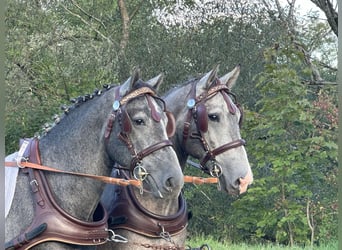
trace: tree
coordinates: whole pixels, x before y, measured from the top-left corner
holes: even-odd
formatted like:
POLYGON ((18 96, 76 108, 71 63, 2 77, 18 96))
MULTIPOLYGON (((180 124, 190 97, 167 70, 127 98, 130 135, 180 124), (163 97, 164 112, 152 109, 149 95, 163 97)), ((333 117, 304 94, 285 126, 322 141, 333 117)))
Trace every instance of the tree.
POLYGON ((6 153, 17 150, 17 143, 20 137, 31 137, 53 121, 54 115, 63 112, 59 107, 80 95, 92 92, 103 84, 124 82, 130 74, 131 69, 136 66, 141 67, 144 80, 163 72, 165 84, 161 93, 193 77, 208 72, 215 64, 220 64, 219 74, 223 75, 232 69, 236 64, 241 63, 242 69, 235 92, 247 112, 242 132, 248 143, 248 153, 255 170, 256 181, 248 193, 240 198, 227 198, 213 187, 189 188, 185 190, 189 205, 195 214, 190 226, 192 234, 200 233, 213 234, 222 239, 259 241, 266 237, 289 243, 311 241, 335 236, 332 220, 336 218, 335 201, 336 161, 335 163, 337 126, 334 122, 335 117, 326 116, 335 112, 337 42, 327 23, 314 17, 307 22, 297 15, 295 0, 287 1, 286 5, 280 5, 278 1, 170 1, 107 0, 91 1, 86 0, 56 1, 9 1, 6 13, 7 34, 6 61, 6 153), (266 222, 264 205, 270 213, 272 221, 266 222), (200 221, 202 216, 212 214, 208 221, 200 221), (297 232, 295 228, 294 220, 304 232, 297 232), (298 122, 293 118, 297 114, 301 114, 298 122), (316 178, 310 187, 309 178, 316 178), (304 190, 300 190, 306 182, 308 188, 304 190), (272 193, 264 193, 267 186, 272 193), (298 173, 295 178, 291 177, 292 172, 298 173), (279 234, 272 234, 274 227, 279 234), (280 102, 273 104, 272 98, 280 102), (329 155, 322 149, 329 149, 329 155), (287 135, 286 141, 280 139, 287 135), (278 212, 274 213, 273 208, 277 208, 278 212), (290 96, 294 98, 285 101, 290 96))
POLYGON ((327 0, 311 0, 311 2, 312 2, 324 12, 327 18, 327 20, 331 28, 336 36, 338 36, 338 14, 336 9, 337 7, 337 1, 334 8, 333 3, 334 2, 327 0))
MULTIPOLYGON (((248 195, 233 203, 238 215, 237 227, 257 237, 291 245, 298 244, 311 244, 315 241, 323 241, 327 237, 325 228, 327 224, 318 225, 317 206, 322 205, 321 197, 329 193, 329 197, 337 194, 336 182, 337 164, 337 136, 335 132, 337 128, 337 111, 334 101, 326 101, 322 104, 321 97, 301 82, 301 77, 310 74, 303 60, 302 55, 292 43, 288 41, 279 44, 277 48, 271 48, 265 51, 265 69, 258 77, 257 87, 260 89, 262 97, 258 103, 260 109, 258 113, 252 113, 248 121, 251 125, 248 137, 253 140, 249 142, 253 147, 252 156, 258 164, 255 170, 255 186, 250 188, 248 195), (318 106, 331 109, 332 113, 322 113, 322 110, 317 110, 318 106), (322 115, 330 118, 324 118, 325 127, 322 132, 322 115), (249 217, 241 217, 248 212, 249 217), (308 238, 311 233, 312 238, 308 238)), ((337 213, 335 206, 328 220, 336 219, 337 213)), ((336 205, 336 197, 324 205, 330 207, 336 205)))

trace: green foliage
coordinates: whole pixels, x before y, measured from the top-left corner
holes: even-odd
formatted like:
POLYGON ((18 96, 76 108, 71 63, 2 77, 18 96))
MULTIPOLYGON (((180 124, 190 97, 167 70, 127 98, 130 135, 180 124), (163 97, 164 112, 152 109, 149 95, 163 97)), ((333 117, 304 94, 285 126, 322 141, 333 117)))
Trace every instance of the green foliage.
MULTIPOLYGON (((233 242, 246 241, 258 243, 272 241, 290 243, 308 244, 312 233, 308 225, 307 214, 314 228, 314 239, 317 243, 336 238, 337 230, 337 146, 336 142, 337 126, 336 86, 309 86, 302 83, 310 81, 312 71, 305 62, 305 56, 293 45, 298 41, 311 53, 322 60, 323 64, 312 61, 326 81, 335 81, 337 73, 324 65, 333 66, 336 56, 336 40, 326 34, 327 26, 316 20, 297 27, 298 36, 284 39, 288 35, 275 10, 273 14, 258 1, 249 5, 234 1, 231 10, 232 14, 187 28, 175 26, 167 28, 152 14, 157 5, 168 8, 176 1, 125 1, 130 19, 128 44, 123 50, 120 46, 123 35, 122 17, 116 1, 101 0, 97 1, 22 1, 14 0, 8 2, 6 13, 7 36, 6 51, 6 112, 5 116, 6 142, 6 153, 16 151, 19 138, 33 136, 56 113, 60 113, 59 105, 67 103, 72 98, 89 93, 107 83, 120 83, 127 79, 133 67, 140 66, 144 80, 164 72, 164 83, 162 93, 194 76, 209 71, 215 64, 220 64, 220 76, 231 70, 236 64, 241 63, 241 73, 235 91, 245 109, 245 118, 241 136, 248 141, 247 150, 256 180, 247 193, 237 198, 217 191, 215 186, 186 185, 184 189, 189 208, 194 216, 189 225, 190 235, 213 235, 222 242, 226 240, 233 242)), ((198 171, 187 169, 186 174, 199 175, 198 171)), ((190 10, 195 1, 185 1, 190 10)))
MULTIPOLYGON (((311 232, 307 217, 311 217, 310 225, 315 227, 315 240, 320 241, 324 240, 328 235, 323 236, 326 226, 332 224, 324 224, 321 229, 317 224, 321 219, 316 210, 317 198, 326 192, 336 197, 337 146, 336 142, 337 114, 335 105, 325 98, 326 109, 333 109, 334 114, 322 112, 322 103, 319 102, 320 98, 311 101, 313 93, 300 80, 307 72, 300 56, 289 44, 284 43, 276 50, 272 49, 265 51, 266 58, 265 70, 258 75, 258 86, 262 97, 257 104, 259 108, 258 113, 253 113, 249 116, 247 137, 253 149, 250 153, 257 164, 253 169, 255 174, 255 182, 246 195, 232 204, 238 211, 235 215, 240 219, 236 221, 238 229, 255 237, 287 244, 309 244, 311 232), (331 117, 326 119, 329 125, 322 128, 322 115, 331 117), (247 210, 246 207, 254 207, 253 211, 247 210)), ((331 220, 336 219, 337 210, 320 207, 333 213, 328 216, 331 220)), ((336 237, 336 224, 327 230, 331 233, 328 237, 336 237)), ((324 205, 330 206, 336 203, 334 198, 324 205)))

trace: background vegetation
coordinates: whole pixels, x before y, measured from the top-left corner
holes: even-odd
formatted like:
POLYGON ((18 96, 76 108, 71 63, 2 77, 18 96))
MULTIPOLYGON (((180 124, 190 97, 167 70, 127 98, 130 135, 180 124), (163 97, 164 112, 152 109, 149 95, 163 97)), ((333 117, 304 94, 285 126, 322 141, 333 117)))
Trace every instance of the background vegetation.
MULTIPOLYGON (((60 111, 59 107, 73 98, 90 92, 106 83, 120 83, 127 79, 133 67, 140 66, 145 80, 163 72, 165 76, 163 92, 193 76, 207 72, 216 64, 220 64, 220 74, 224 75, 239 63, 243 66, 235 91, 245 110, 245 117, 242 134, 248 141, 247 150, 256 181, 246 194, 239 197, 230 197, 217 191, 215 187, 187 185, 184 190, 193 217, 189 226, 190 236, 206 235, 221 241, 254 243, 258 244, 272 242, 288 245, 319 245, 337 238, 337 87, 336 83, 337 51, 337 8, 335 2, 311 0, 325 12, 313 12, 305 16, 299 13, 294 0, 282 5, 277 0, 263 1, 198 1, 126 0, 110 1, 106 0, 92 1, 87 0, 31 1, 14 0, 8 2, 6 14, 7 35, 6 52, 6 112, 5 117, 6 139, 6 154, 16 150, 19 138, 30 137, 39 132, 44 124, 52 121, 51 117, 60 111)), ((197 171, 187 169, 189 174, 200 175, 197 171)))

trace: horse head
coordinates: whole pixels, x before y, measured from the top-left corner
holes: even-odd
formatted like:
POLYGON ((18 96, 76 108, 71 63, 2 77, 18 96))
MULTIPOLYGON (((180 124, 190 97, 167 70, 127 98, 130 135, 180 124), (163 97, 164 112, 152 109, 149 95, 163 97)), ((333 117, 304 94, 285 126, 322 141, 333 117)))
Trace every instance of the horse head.
POLYGON ((198 80, 191 81, 191 83, 186 85, 182 91, 185 95, 174 91, 166 95, 165 100, 176 116, 177 132, 174 138, 177 152, 181 162, 185 162, 185 158, 189 155, 200 160, 199 167, 205 172, 215 177, 219 177, 219 186, 225 191, 231 194, 237 194, 245 192, 249 184, 251 184, 253 179, 252 173, 244 146, 246 142, 241 138, 240 129, 243 112, 234 95, 231 91, 240 73, 240 66, 238 66, 232 71, 220 78, 217 77, 217 67, 207 73, 198 80))
POLYGON ((116 164, 114 166, 118 173, 126 178, 142 180, 143 188, 138 192, 144 192, 143 200, 135 189, 136 197, 143 205, 149 201, 146 197, 151 196, 151 198, 177 199, 183 184, 183 177, 179 163, 171 142, 168 138, 175 131, 174 119, 171 114, 167 112, 165 104, 163 100, 157 96, 156 91, 162 82, 162 74, 144 83, 140 78, 139 72, 137 69, 126 82, 115 90, 115 99, 113 105, 113 109, 109 117, 105 135, 106 147, 109 155, 116 164))

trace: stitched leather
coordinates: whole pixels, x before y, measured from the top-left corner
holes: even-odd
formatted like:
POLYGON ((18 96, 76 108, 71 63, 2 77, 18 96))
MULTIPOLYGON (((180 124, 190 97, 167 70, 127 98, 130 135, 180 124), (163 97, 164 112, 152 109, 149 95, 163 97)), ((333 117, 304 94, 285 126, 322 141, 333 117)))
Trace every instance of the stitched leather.
POLYGON ((120 187, 120 191, 118 193, 119 198, 115 202, 114 208, 110 213, 110 218, 109 223, 110 229, 124 229, 132 231, 145 236, 154 237, 160 237, 160 233, 162 232, 162 228, 171 235, 176 235, 186 228, 188 221, 187 206, 184 198, 181 193, 178 200, 179 204, 179 209, 177 213, 169 216, 163 216, 152 213, 139 204, 131 187, 120 187))
MULTIPOLYGON (((88 222, 82 221, 72 216, 62 209, 59 206, 54 199, 43 171, 27 168, 29 169, 24 169, 29 175, 33 193, 33 197, 35 206, 35 216, 30 226, 12 240, 6 243, 6 249, 28 249, 40 243, 48 241, 55 241, 80 245, 97 245, 105 243, 108 237, 107 226, 107 214, 104 208, 101 206, 103 216, 101 220, 94 222, 88 222), (46 223, 47 227, 43 227, 46 223)), ((38 139, 30 139, 29 151, 25 153, 29 158, 30 161, 40 164, 40 160, 38 148, 38 139)))

